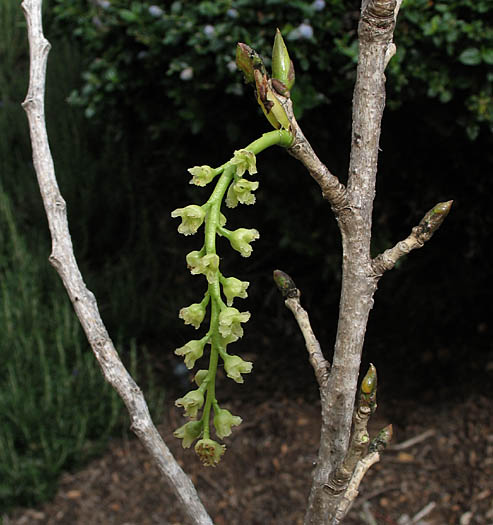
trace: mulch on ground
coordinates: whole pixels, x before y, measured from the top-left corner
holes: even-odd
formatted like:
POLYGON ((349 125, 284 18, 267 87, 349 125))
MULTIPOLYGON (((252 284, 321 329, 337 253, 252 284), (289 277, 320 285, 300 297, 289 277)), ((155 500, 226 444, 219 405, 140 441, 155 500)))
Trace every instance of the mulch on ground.
MULTIPOLYGON (((468 399, 425 406, 414 401, 397 401, 380 407, 371 424, 374 433, 390 421, 394 426, 393 446, 384 453, 381 462, 373 466, 360 487, 360 495, 345 522, 350 525, 362 524, 399 525, 493 524, 493 401, 486 396, 474 395, 468 399)), ((242 416, 244 422, 227 441, 228 449, 221 464, 214 469, 203 468, 191 449, 183 451, 179 441, 172 436, 172 430, 183 423, 179 411, 172 406, 160 428, 167 443, 195 484, 216 525, 302 525, 312 468, 318 444, 319 408, 316 402, 284 397, 261 402, 240 400, 225 407, 242 416)), ((107 453, 79 472, 63 474, 55 500, 36 509, 20 509, 4 518, 3 525, 77 524, 84 525, 183 525, 187 523, 171 493, 161 483, 159 474, 138 440, 113 440, 107 453)))

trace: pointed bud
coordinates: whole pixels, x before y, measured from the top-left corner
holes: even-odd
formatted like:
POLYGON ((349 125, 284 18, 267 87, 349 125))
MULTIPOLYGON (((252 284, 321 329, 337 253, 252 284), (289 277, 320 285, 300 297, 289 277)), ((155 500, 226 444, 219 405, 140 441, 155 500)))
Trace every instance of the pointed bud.
POLYGON ((361 383, 360 389, 359 404, 360 407, 363 406, 369 407, 372 413, 376 410, 377 406, 376 402, 377 380, 377 373, 376 369, 373 364, 370 364, 368 370, 361 383))
POLYGON ((387 425, 389 426, 384 427, 372 441, 369 447, 369 452, 381 452, 387 447, 390 442, 392 438, 393 433, 393 429, 391 424, 387 425))
POLYGON ((451 199, 450 201, 442 202, 437 204, 429 211, 425 215, 418 225, 418 229, 423 233, 427 233, 430 237, 442 224, 450 211, 453 202, 451 199))
MULTIPOLYGON (((272 53, 272 78, 282 83, 286 91, 289 91, 292 87, 294 83, 294 68, 287 49, 280 31, 277 28, 272 53)), ((282 95, 287 94, 286 92, 279 91, 282 95)), ((274 86, 277 91, 277 87, 275 84, 274 86)))
POLYGON ((377 384, 377 378, 376 369, 374 365, 370 364, 367 372, 362 381, 361 386, 361 392, 365 394, 369 394, 370 395, 376 392, 377 384))
POLYGON ((299 297, 299 291, 296 286, 292 278, 286 273, 280 270, 275 270, 273 273, 274 282, 282 294, 285 299, 290 298, 299 297))

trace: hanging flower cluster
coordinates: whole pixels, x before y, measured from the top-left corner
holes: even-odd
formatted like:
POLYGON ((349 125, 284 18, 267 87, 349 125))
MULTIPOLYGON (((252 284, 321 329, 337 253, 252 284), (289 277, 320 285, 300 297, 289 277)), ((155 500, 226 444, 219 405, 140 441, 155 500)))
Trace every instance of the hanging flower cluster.
MULTIPOLYGON (((208 367, 198 370, 194 376, 195 388, 175 402, 191 420, 175 431, 174 435, 182 440, 182 446, 187 449, 196 441, 195 450, 205 466, 216 466, 224 453, 226 447, 211 438, 211 418, 216 437, 222 439, 230 435, 233 427, 238 426, 243 420, 220 406, 216 398, 216 374, 218 365, 222 363, 227 377, 238 383, 244 383, 244 375, 251 372, 253 364, 230 352, 228 346, 242 337, 244 332, 243 326, 250 318, 249 311, 241 311, 233 306, 234 300, 247 298, 248 283, 232 276, 224 276, 220 268, 220 259, 216 251, 216 239, 218 235, 226 238, 233 249, 243 257, 249 257, 252 253, 252 243, 259 238, 259 231, 251 228, 226 229, 226 216, 221 211, 223 200, 228 208, 235 208, 239 204, 251 205, 255 203, 255 193, 260 183, 246 177, 257 174, 256 155, 271 145, 290 146, 293 138, 288 129, 289 123, 285 114, 282 125, 276 121, 275 130, 265 134, 245 148, 237 150, 229 161, 217 168, 206 166, 196 166, 188 170, 192 177, 190 184, 203 187, 216 180, 215 187, 207 201, 201 205, 193 204, 174 210, 171 217, 182 219, 177 231, 184 235, 194 235, 204 225, 204 241, 201 248, 190 252, 186 257, 187 266, 193 275, 203 275, 207 282, 207 288, 201 301, 182 308, 178 316, 187 324, 199 330, 210 309, 210 319, 207 331, 200 339, 191 340, 175 350, 175 354, 183 357, 187 368, 192 369, 198 360, 208 360, 208 367)), ((272 122, 274 113, 270 111, 274 106, 270 100, 264 99, 263 110, 272 122)), ((245 48, 239 48, 242 65, 253 59, 260 60, 257 55, 244 56, 245 48)), ((281 115, 279 106, 275 106, 277 119, 281 115)), ((262 83, 269 81, 264 73, 262 83)))

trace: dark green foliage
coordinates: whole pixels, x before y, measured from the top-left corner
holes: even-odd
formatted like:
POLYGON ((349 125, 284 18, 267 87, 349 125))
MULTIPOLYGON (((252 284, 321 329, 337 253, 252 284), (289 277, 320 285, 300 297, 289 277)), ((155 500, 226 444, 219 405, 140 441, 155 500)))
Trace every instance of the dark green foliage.
MULTIPOLYGON (((208 131, 215 116, 235 113, 235 120, 243 120, 233 108, 248 89, 242 84, 241 75, 234 72, 234 50, 237 42, 245 42, 269 57, 275 30, 278 26, 286 39, 297 73, 297 81, 293 93, 298 115, 310 108, 341 100, 350 100, 357 56, 357 25, 359 0, 348 2, 334 0, 308 2, 296 0, 233 0, 189 2, 152 2, 113 0, 99 0, 91 3, 81 0, 56 0, 55 24, 65 35, 72 30, 84 47, 86 53, 82 88, 72 93, 71 101, 84 107, 87 116, 107 118, 108 112, 143 124, 150 137, 160 137, 163 131, 185 125, 196 134, 207 125, 208 131)), ((471 0, 437 3, 426 0, 406 0, 402 7, 395 37, 398 51, 389 68, 390 108, 423 97, 437 98, 443 104, 454 102, 460 107, 458 124, 465 127, 470 138, 476 138, 482 123, 493 126, 492 74, 488 70, 493 62, 493 26, 487 21, 492 5, 486 0, 477 3, 471 0)))
MULTIPOLYGON (((121 434, 129 425, 124 406, 102 376, 58 276, 48 262, 50 247, 48 229, 32 165, 27 120, 21 105, 26 92, 28 67, 26 37, 22 14, 17 0, 0 2, 0 54, 2 61, 0 72, 0 251, 0 514, 15 505, 32 505, 53 495, 61 470, 78 467, 106 446, 111 436, 121 434)), ((67 199, 76 248, 84 266, 98 269, 84 276, 101 287, 111 276, 124 284, 115 288, 115 302, 110 309, 103 300, 102 309, 109 319, 121 316, 130 327, 147 312, 142 308, 121 308, 136 291, 130 289, 139 281, 131 276, 137 267, 120 253, 119 264, 102 263, 95 257, 88 261, 88 253, 95 245, 99 248, 117 237, 112 220, 98 222, 102 244, 97 245, 91 238, 89 225, 95 222, 104 203, 107 213, 127 205, 129 192, 124 182, 115 203, 108 202, 109 187, 102 185, 107 193, 103 196, 94 190, 98 180, 101 188, 101 172, 118 166, 115 151, 111 155, 112 162, 97 169, 96 163, 110 154, 106 140, 101 132, 97 141, 91 139, 80 129, 85 120, 78 110, 62 105, 68 86, 73 86, 78 74, 79 54, 63 40, 54 41, 48 67, 47 110, 48 129, 62 192, 67 199)), ((144 347, 133 342, 118 345, 122 357, 134 376, 145 380, 144 387, 151 408, 158 413, 164 390, 155 386, 144 347)), ((123 341, 129 341, 128 332, 112 330, 123 341)), ((122 226, 121 216, 115 211, 115 219, 122 226)), ((126 157, 119 155, 120 164, 124 165, 126 157)), ((145 230, 146 218, 139 222, 145 230)))

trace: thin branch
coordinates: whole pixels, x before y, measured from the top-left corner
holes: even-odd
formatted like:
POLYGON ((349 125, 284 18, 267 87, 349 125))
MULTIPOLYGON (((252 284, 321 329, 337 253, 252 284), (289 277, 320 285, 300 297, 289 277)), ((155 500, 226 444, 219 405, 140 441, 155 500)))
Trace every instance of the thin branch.
POLYGON ((52 238, 52 252, 49 259, 61 278, 105 378, 116 390, 124 402, 130 415, 131 427, 153 458, 169 487, 180 500, 184 511, 191 522, 197 525, 212 525, 212 521, 201 502, 194 486, 178 464, 163 441, 152 421, 143 394, 123 365, 101 319, 95 297, 86 287, 74 256, 66 212, 66 205, 59 191, 48 141, 44 111, 44 101, 47 57, 51 46, 43 35, 41 10, 42 0, 23 0, 22 7, 26 18, 30 51, 30 78, 28 90, 23 106, 28 116, 33 153, 33 160, 52 238))
POLYGON ((314 180, 318 183, 322 191, 322 195, 324 199, 328 200, 336 216, 338 216, 341 210, 347 207, 348 203, 347 196, 347 192, 345 187, 334 174, 332 174, 325 164, 321 162, 307 139, 301 129, 295 118, 291 99, 282 96, 278 94, 278 98, 282 104, 288 116, 291 126, 290 130, 294 137, 293 144, 288 148, 288 152, 305 166, 314 180))
POLYGON ((329 505, 329 515, 335 514, 340 505, 340 499, 346 490, 358 463, 367 452, 369 443, 368 423, 371 416, 375 411, 377 407, 376 399, 377 383, 377 376, 376 369, 373 364, 370 364, 368 371, 361 383, 357 407, 355 408, 353 416, 353 426, 351 440, 345 457, 340 467, 331 472, 327 483, 324 488, 327 493, 331 495, 329 505))
POLYGON ((339 525, 346 515, 359 492, 359 487, 364 477, 371 466, 380 461, 380 453, 386 448, 392 437, 392 425, 389 425, 381 430, 377 436, 370 445, 368 454, 357 463, 346 491, 340 500, 334 517, 330 523, 333 525, 339 525))
POLYGON ((429 438, 436 434, 436 429, 429 429, 428 430, 403 442, 393 445, 389 448, 392 450, 398 450, 396 451, 404 450, 424 441, 429 438))
POLYGON ((392 248, 388 249, 376 257, 372 262, 372 267, 376 276, 381 276, 386 271, 392 269, 400 258, 415 249, 421 248, 433 235, 443 223, 451 208, 453 200, 445 202, 439 203, 426 214, 417 226, 413 228, 410 235, 404 240, 399 242, 392 248))
POLYGON ((274 279, 284 298, 286 307, 292 312, 297 322, 305 340, 305 344, 309 355, 309 361, 314 370, 317 381, 322 390, 326 387, 328 379, 330 364, 324 357, 319 343, 312 329, 308 314, 303 308, 300 303, 300 299, 301 293, 289 275, 279 270, 274 270, 274 279))

